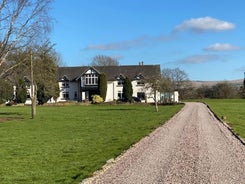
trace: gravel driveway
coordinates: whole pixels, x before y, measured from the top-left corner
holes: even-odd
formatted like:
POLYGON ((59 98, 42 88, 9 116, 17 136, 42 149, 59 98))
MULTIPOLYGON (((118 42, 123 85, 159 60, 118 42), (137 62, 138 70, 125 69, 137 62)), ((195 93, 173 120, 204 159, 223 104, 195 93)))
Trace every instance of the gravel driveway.
POLYGON ((216 120, 213 115, 205 105, 201 103, 186 103, 185 107, 169 121, 136 144, 113 162, 104 167, 103 171, 98 172, 95 176, 84 181, 83 183, 114 184, 156 184, 161 183, 188 184, 198 183, 233 184, 245 184, 245 146, 238 141, 225 126, 216 120))

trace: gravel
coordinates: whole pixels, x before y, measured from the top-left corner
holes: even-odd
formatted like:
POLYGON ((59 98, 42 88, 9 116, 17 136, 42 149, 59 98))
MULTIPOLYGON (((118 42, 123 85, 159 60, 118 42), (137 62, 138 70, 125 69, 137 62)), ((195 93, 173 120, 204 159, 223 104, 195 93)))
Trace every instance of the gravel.
POLYGON ((186 103, 185 107, 164 125, 157 129, 148 136, 144 138, 116 159, 111 161, 101 170, 95 173, 94 176, 83 181, 82 184, 140 184, 179 183, 183 184, 188 183, 196 184, 207 183, 223 184, 225 183, 232 184, 245 184, 245 147, 223 124, 218 121, 204 104, 200 103, 186 103))

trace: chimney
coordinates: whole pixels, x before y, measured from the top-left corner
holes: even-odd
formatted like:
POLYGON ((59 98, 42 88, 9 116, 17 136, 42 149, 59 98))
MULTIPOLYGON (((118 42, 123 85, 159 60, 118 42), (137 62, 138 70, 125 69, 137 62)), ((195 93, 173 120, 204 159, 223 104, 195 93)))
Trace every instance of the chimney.
POLYGON ((142 60, 140 63, 139 61, 139 66, 143 66, 144 64, 144 62, 142 60))

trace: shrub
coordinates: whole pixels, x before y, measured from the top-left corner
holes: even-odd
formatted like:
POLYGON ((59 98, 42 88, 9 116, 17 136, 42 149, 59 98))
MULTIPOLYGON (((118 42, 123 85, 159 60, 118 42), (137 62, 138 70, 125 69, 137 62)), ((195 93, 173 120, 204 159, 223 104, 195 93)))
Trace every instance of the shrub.
POLYGON ((103 102, 103 98, 99 95, 93 95, 92 98, 92 102, 95 103, 102 103, 103 102))

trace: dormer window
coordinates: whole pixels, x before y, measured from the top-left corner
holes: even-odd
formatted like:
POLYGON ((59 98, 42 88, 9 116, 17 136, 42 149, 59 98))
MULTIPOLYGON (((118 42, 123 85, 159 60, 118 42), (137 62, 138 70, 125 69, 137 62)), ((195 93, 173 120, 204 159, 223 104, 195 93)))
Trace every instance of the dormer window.
POLYGON ((124 82, 124 80, 120 80, 122 79, 118 80, 117 85, 119 86, 123 86, 124 82))
POLYGON ((69 88, 69 82, 67 81, 62 81, 62 88, 69 88))
POLYGON ((139 74, 135 76, 135 78, 137 82, 137 86, 144 86, 145 84, 144 77, 140 72, 139 74))
POLYGON ((138 86, 144 86, 145 84, 146 83, 142 80, 138 80, 137 83, 138 86))
POLYGON ((125 78, 121 73, 120 75, 116 77, 118 87, 119 86, 123 86, 125 78))

